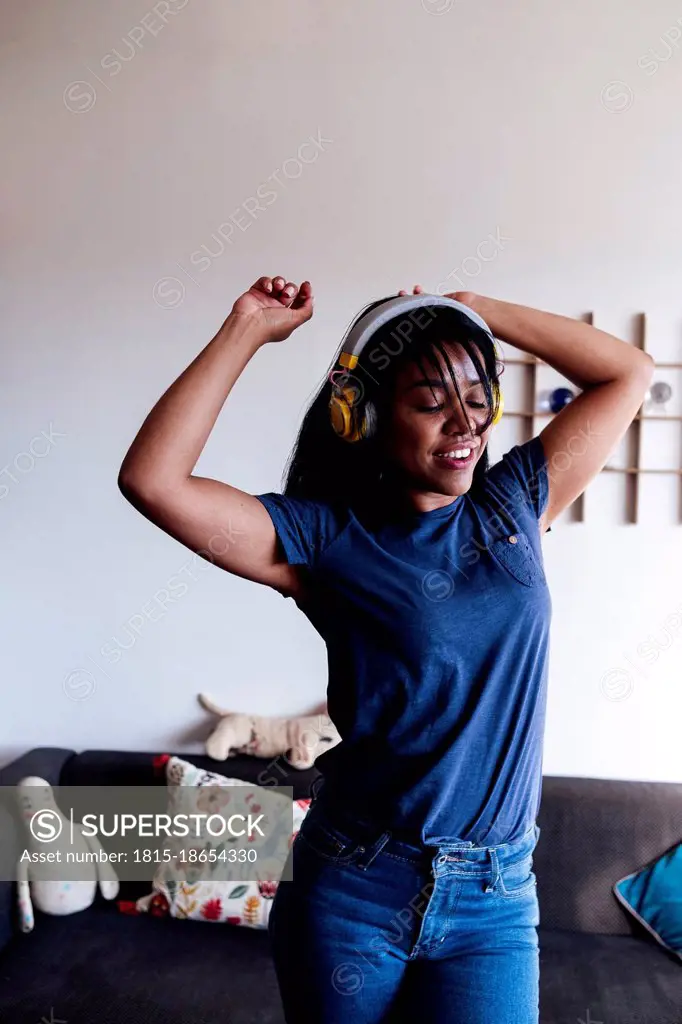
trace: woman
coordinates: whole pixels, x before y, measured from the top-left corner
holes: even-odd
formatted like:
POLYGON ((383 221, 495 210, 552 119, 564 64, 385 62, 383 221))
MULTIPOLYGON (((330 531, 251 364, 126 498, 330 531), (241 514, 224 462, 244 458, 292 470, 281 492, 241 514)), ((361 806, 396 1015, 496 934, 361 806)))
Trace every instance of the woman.
MULTIPOLYGON (((294 879, 279 886, 270 917, 270 934, 287 1022, 379 1022, 418 1014, 421 1021, 487 1024, 537 1024, 539 907, 531 858, 537 841, 551 603, 542 563, 541 536, 601 469, 642 404, 655 364, 647 354, 582 322, 469 293, 453 293, 451 307, 435 305, 407 332, 401 315, 375 330, 352 375, 332 372, 310 406, 297 441, 283 494, 249 495, 236 487, 192 473, 221 408, 246 364, 265 343, 283 340, 313 315, 312 286, 263 277, 236 301, 220 331, 152 408, 123 462, 118 483, 124 495, 151 521, 222 568, 291 596, 326 641, 329 664, 328 706, 343 742, 319 757, 313 804, 289 853, 294 879), (489 467, 487 444, 499 413, 499 371, 493 335, 548 363, 582 391, 535 436, 489 467)), ((375 303, 358 317, 359 325, 382 304, 375 303)))

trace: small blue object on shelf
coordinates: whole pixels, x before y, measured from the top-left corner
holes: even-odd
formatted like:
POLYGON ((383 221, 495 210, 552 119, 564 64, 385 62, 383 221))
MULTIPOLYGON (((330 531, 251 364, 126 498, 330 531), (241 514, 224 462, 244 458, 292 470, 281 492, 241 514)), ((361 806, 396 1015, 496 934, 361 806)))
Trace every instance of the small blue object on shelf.
POLYGON ((635 872, 619 880, 613 887, 614 894, 626 910, 643 925, 658 943, 682 961, 682 843, 679 843, 652 862, 635 872))
POLYGON ((562 387, 552 390, 549 400, 550 410, 553 413, 558 413, 568 404, 574 399, 575 395, 569 388, 562 387))

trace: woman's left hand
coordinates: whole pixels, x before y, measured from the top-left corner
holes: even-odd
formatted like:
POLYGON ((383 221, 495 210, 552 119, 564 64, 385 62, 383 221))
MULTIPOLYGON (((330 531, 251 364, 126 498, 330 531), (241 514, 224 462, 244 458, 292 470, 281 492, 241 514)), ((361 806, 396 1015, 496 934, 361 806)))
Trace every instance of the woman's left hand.
MULTIPOLYGON (((445 293, 444 297, 453 299, 472 308, 473 308, 478 297, 475 293, 466 291, 460 291, 452 293, 445 293)), ((413 294, 425 294, 424 287, 418 284, 413 287, 413 294)), ((406 290, 399 290, 399 296, 405 296, 408 294, 406 290)))
POLYGON ((446 297, 453 299, 473 309, 479 296, 473 292, 463 291, 453 293, 446 293, 446 297))

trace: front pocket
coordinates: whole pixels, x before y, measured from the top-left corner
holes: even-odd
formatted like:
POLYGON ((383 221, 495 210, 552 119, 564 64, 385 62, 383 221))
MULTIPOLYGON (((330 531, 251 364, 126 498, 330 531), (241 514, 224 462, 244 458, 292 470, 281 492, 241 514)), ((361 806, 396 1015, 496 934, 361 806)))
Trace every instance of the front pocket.
POLYGON ((490 546, 491 553, 497 562, 517 580, 527 586, 534 586, 545 582, 545 577, 543 569, 526 535, 520 531, 495 541, 490 546))
POLYGON ((297 836, 303 844, 323 859, 339 864, 350 863, 362 849, 358 840, 346 835, 330 825, 319 820, 310 820, 309 815, 304 818, 297 836))
POLYGON ((501 896, 511 899, 525 896, 536 889, 537 881, 533 868, 532 853, 514 862, 500 864, 499 871, 499 883, 498 890, 501 896))

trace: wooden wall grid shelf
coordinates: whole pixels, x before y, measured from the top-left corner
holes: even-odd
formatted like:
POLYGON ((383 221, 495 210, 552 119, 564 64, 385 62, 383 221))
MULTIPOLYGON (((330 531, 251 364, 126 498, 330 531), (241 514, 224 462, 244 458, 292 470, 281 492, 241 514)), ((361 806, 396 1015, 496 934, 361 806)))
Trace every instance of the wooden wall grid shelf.
MULTIPOLYGON (((626 477, 626 521, 633 524, 638 523, 640 490, 639 477, 643 474, 652 474, 682 477, 682 468, 647 468, 641 466, 642 442, 641 422, 682 423, 682 415, 652 415, 640 412, 633 419, 626 434, 630 441, 633 465, 625 467, 604 466, 602 472, 623 473, 626 477)), ((522 358, 509 358, 504 360, 505 365, 525 367, 527 371, 525 392, 532 404, 532 410, 504 411, 506 417, 520 418, 526 421, 526 432, 529 438, 536 435, 536 421, 553 417, 555 413, 538 410, 538 367, 550 365, 533 355, 522 358)), ((646 352, 647 332, 646 314, 640 313, 637 317, 636 347, 646 352)), ((585 522, 585 491, 570 506, 572 522, 585 522)), ((682 370, 682 362, 666 362, 656 362, 656 370, 663 369, 682 370)), ((679 503, 678 522, 682 522, 682 480, 678 497, 679 503)), ((583 319, 589 324, 594 325, 594 316, 589 312, 583 319)))

